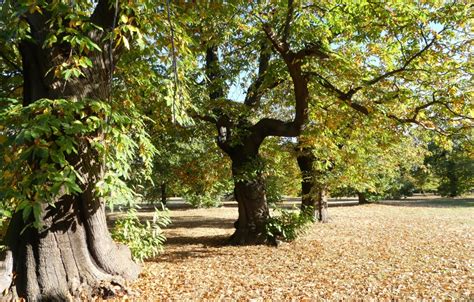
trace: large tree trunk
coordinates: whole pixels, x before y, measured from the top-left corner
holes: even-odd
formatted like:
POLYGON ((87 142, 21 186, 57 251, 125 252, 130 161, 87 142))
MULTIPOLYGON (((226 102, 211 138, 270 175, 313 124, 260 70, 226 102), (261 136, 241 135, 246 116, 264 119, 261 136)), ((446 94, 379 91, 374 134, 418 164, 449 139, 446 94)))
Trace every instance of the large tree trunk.
POLYGON ((238 220, 234 223, 236 230, 230 239, 230 243, 236 245, 247 245, 271 243, 272 238, 269 238, 266 232, 266 224, 269 217, 269 211, 266 198, 265 185, 265 180, 257 166, 258 157, 256 154, 254 157, 246 158, 232 158, 232 168, 234 183, 234 194, 235 198, 238 203, 238 211, 239 215, 238 220), (250 170, 255 168, 255 172, 250 170))
MULTIPOLYGON (((71 155, 67 159, 85 181, 80 185, 83 192, 77 195, 59 194, 53 204, 43 203, 40 217, 41 227, 36 229, 30 225, 33 220, 32 214, 24 221, 22 212, 16 213, 10 223, 6 237, 14 259, 15 285, 18 295, 29 301, 38 301, 42 300, 63 301, 73 299, 87 299, 94 295, 103 296, 113 295, 115 290, 124 290, 123 281, 137 278, 141 268, 132 261, 130 252, 128 248, 113 241, 107 229, 104 200, 96 193, 96 184, 104 177, 104 162, 88 142, 89 137, 77 137, 77 155, 71 155)), ((107 31, 92 31, 89 36, 101 46, 103 51, 89 54, 94 66, 83 70, 84 75, 79 78, 70 78, 68 82, 54 77, 48 70, 60 64, 68 55, 62 55, 62 49, 49 49, 43 47, 48 14, 35 13, 27 16, 31 31, 32 41, 23 41, 20 46, 23 65, 23 105, 28 105, 42 98, 56 99, 61 98, 73 102, 85 99, 92 99, 106 101, 110 96, 109 81, 113 66, 110 55, 104 50, 109 49, 103 38, 107 31)), ((98 25, 111 27, 110 20, 114 13, 108 2, 100 0, 91 18, 98 25)), ((40 170, 40 166, 31 161, 30 165, 40 170)), ((96 133, 99 138, 102 133, 96 133)))
POLYGON ((89 181, 83 188, 83 193, 77 196, 65 195, 59 198, 53 206, 44 204, 41 218, 42 228, 37 229, 27 225, 33 218, 25 222, 20 211, 12 218, 7 235, 7 240, 13 253, 17 295, 30 301, 49 300, 63 301, 72 298, 76 299, 94 296, 108 296, 116 294, 113 285, 119 285, 115 290, 119 288, 123 290, 123 281, 137 278, 141 268, 132 261, 130 252, 127 247, 113 242, 108 231, 105 216, 105 205, 102 199, 97 197, 94 191, 95 185, 102 173, 101 169, 102 165, 97 159, 97 154, 83 146, 81 159, 77 161, 75 167, 89 181))

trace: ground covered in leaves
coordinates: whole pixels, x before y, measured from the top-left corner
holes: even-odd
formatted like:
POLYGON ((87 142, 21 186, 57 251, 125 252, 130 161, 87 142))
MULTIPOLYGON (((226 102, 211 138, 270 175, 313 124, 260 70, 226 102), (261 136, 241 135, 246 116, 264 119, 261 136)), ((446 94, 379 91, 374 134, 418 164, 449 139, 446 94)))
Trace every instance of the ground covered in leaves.
POLYGON ((233 222, 237 216, 237 208, 232 206, 214 209, 180 209, 172 211, 173 224, 165 231, 168 238, 165 252, 154 260, 145 263, 142 277, 133 284, 133 290, 140 292, 140 300, 216 300, 223 299, 260 301, 265 300, 291 300, 298 301, 322 299, 340 300, 345 298, 404 299, 474 299, 474 199, 452 202, 443 201, 417 201, 330 208, 331 221, 327 224, 315 224, 298 241, 282 244, 279 248, 263 246, 235 247, 223 246, 224 241, 233 232, 233 222))

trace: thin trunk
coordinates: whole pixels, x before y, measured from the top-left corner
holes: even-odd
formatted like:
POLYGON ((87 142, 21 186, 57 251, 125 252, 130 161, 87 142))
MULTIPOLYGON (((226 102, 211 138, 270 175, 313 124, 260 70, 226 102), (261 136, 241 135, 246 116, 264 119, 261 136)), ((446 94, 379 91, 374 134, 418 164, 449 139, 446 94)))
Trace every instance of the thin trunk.
POLYGON ((166 189, 166 183, 164 182, 162 182, 160 187, 161 193, 161 201, 162 205, 166 205, 167 200, 166 189))
POLYGON ((302 177, 301 185, 302 191, 302 195, 301 211, 309 211, 310 208, 314 217, 316 217, 316 211, 317 199, 312 191, 314 186, 313 164, 315 159, 312 153, 304 152, 305 151, 298 153, 297 160, 298 164, 302 177))
POLYGON ((329 219, 328 210, 328 194, 327 189, 323 184, 319 187, 317 207, 317 211, 318 215, 317 216, 318 221, 322 222, 323 223, 327 223, 329 219))
POLYGON ((361 192, 357 192, 358 199, 358 203, 361 204, 367 204, 369 203, 366 197, 365 193, 361 192))
POLYGON ((448 159, 447 162, 447 170, 448 186, 449 190, 448 195, 450 197, 456 197, 458 194, 458 178, 456 174, 456 169, 455 164, 453 160, 448 159))

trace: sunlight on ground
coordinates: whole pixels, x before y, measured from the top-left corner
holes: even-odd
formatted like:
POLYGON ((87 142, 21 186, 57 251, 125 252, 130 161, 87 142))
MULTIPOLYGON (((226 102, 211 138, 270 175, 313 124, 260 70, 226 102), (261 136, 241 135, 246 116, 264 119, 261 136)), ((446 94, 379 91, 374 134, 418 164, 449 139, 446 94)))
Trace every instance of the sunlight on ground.
POLYGON ((141 299, 201 300, 206 299, 245 299, 300 300, 322 298, 338 299, 347 298, 403 298, 474 299, 474 213, 473 200, 464 200, 453 206, 419 202, 400 202, 388 205, 383 204, 330 208, 331 221, 327 224, 315 224, 306 235, 292 243, 286 243, 278 248, 264 246, 238 247, 221 246, 233 230, 233 222, 237 216, 237 208, 174 210, 172 214, 174 223, 166 232, 169 239, 165 252, 154 261, 145 262, 143 276, 134 285, 134 289, 141 291, 141 299))

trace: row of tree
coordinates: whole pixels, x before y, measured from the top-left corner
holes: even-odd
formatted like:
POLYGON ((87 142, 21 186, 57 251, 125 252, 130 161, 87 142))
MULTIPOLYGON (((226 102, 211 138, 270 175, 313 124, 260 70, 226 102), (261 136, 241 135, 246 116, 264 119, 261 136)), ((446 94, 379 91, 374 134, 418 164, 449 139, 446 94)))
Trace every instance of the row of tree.
MULTIPOLYGON (((0 61, 1 66, 0 155, 0 199, 2 212, 9 216, 5 242, 13 253, 16 293, 28 300, 58 300, 108 294, 112 285, 137 277, 140 269, 131 259, 129 249, 113 242, 107 229, 105 210, 107 204, 132 203, 139 198, 138 192, 164 195, 170 180, 178 176, 181 182, 176 190, 190 194, 213 195, 232 186, 239 214, 230 242, 237 245, 269 243, 275 240, 265 229, 270 217, 266 194, 280 187, 288 175, 297 175, 295 156, 302 175, 303 206, 310 206, 325 199, 327 189, 337 184, 361 193, 374 191, 388 179, 395 179, 413 163, 419 163, 426 140, 432 140, 448 151, 455 135, 454 153, 439 151, 439 159, 461 151, 472 165, 472 105, 469 85, 472 78, 470 54, 472 5, 454 1, 443 3, 438 1, 378 3, 369 1, 321 1, 317 3, 301 1, 214 3, 177 3, 149 1, 17 1, 2 1, 0 61), (146 182, 155 179, 154 188, 146 182)), ((459 181, 456 165, 447 161, 445 169, 450 181, 459 181)), ((321 206, 317 215, 323 220, 325 215, 321 206)))

